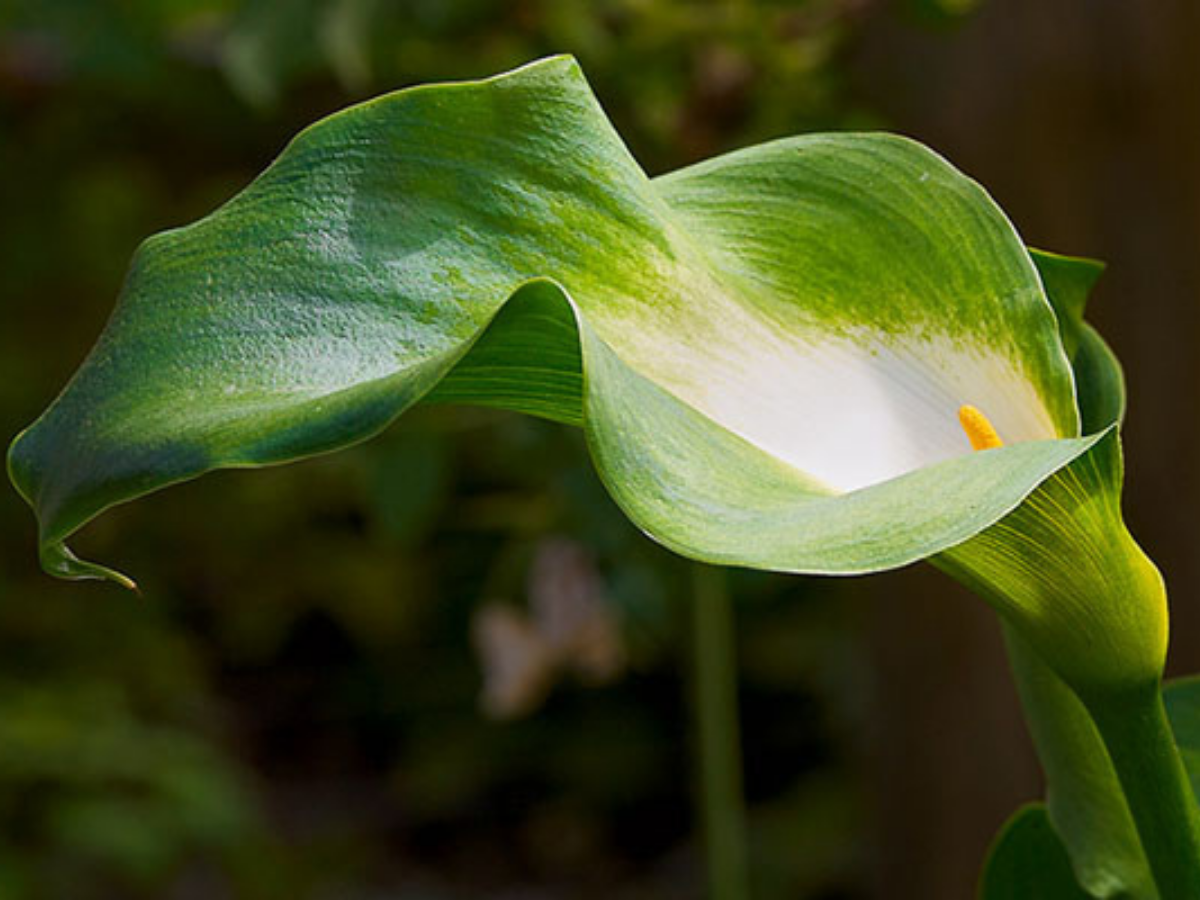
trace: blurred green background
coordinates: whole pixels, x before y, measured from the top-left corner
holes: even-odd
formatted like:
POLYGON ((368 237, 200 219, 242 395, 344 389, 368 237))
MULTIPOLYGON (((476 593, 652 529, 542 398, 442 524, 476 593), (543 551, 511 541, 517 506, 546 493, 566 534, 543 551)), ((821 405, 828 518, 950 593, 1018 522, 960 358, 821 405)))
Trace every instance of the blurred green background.
MULTIPOLYGON (((105 586, 58 584, 36 570, 33 521, 13 491, 0 489, 0 898, 413 900, 703 897, 687 656, 690 566, 654 546, 623 520, 590 470, 579 434, 545 423, 477 409, 423 408, 362 448, 283 468, 217 474, 107 514, 80 538, 79 549, 140 578, 141 599, 105 586), (606 659, 602 673, 536 665, 548 604, 606 659)), ((1200 669, 1200 565, 1189 501, 1200 496, 1187 451, 1200 443, 1194 416, 1200 252, 1200 14, 1189 0, 1161 0, 1150 13, 1110 0, 974 4, 963 0, 696 2, 677 0, 0 0, 0 433, 6 440, 47 405, 101 329, 133 249, 147 234, 203 216, 257 174, 300 127, 357 99, 414 83, 489 75, 551 52, 574 52, 636 156, 652 174, 772 136, 823 129, 891 127, 927 141, 990 187, 1031 243, 1111 261, 1094 313, 1131 370, 1130 519, 1175 589, 1175 667, 1200 669)), ((1041 790, 988 610, 940 577, 919 570, 867 581, 812 581, 733 572, 755 898, 966 898, 989 837, 1016 804, 1041 790)))

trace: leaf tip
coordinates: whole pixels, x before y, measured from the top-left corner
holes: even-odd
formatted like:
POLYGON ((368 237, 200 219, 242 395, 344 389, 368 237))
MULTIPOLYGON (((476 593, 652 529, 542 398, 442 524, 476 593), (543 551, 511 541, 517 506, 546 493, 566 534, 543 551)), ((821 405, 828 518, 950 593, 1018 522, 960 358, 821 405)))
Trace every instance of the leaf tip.
POLYGON ((68 580, 103 580, 116 584, 141 596, 141 591, 137 583, 130 577, 114 569, 84 560, 80 559, 62 542, 51 542, 42 545, 40 552, 40 559, 43 570, 53 576, 68 580))

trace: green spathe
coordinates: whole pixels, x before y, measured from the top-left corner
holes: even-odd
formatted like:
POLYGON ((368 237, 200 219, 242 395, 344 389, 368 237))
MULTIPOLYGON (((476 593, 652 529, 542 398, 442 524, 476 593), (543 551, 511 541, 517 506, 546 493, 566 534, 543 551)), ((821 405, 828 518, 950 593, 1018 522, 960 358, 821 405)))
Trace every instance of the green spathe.
MULTIPOLYGON (((1087 513, 1090 525, 1120 531, 1113 438, 1081 437, 1071 366, 1063 343, 1078 343, 1082 297, 1062 288, 1062 336, 1032 258, 984 191, 920 145, 887 135, 817 135, 762 145, 651 181, 628 155, 571 59, 559 56, 487 81, 411 89, 354 107, 308 129, 247 189, 204 221, 151 238, 138 252, 113 319, 78 374, 42 418, 14 442, 8 461, 14 481, 39 514, 43 563, 55 574, 85 577, 110 573, 74 559, 63 543, 70 533, 109 505, 215 468, 281 462, 361 441, 423 397, 488 402, 584 425, 600 472, 619 503, 648 533, 679 551, 704 560, 797 572, 862 573, 899 566, 956 547, 1013 513, 1073 540, 1064 513, 1087 513), (1077 458, 1097 509, 1068 511, 1026 497, 1077 458), (983 408, 1010 446, 972 455, 955 419, 962 402, 983 408)), ((1057 587, 1019 584, 980 551, 953 557, 1024 628, 1049 627, 1048 644, 1074 634, 1118 634, 1095 604, 1051 601, 1057 587)), ((1156 611, 1137 627, 1142 644, 1115 654, 1124 676, 1158 672, 1164 629, 1156 611)), ((1043 256, 1048 284, 1075 285, 1070 262, 1043 256)))
MULTIPOLYGON (((1073 375, 1064 345, 1078 343, 1082 302, 1071 261, 1041 255, 1048 285, 1063 284, 1062 335, 1034 263, 1008 222, 980 187, 914 142, 881 134, 815 135, 755 147, 651 181, 629 156, 571 59, 558 56, 487 81, 410 89, 351 108, 309 128, 245 191, 201 222, 153 237, 139 250, 112 320, 77 376, 41 419, 15 441, 8 460, 13 480, 38 513, 45 568, 68 578, 114 574, 74 558, 63 543, 74 530, 112 504, 219 467, 267 465, 330 450, 369 437, 421 398, 490 403, 585 426, 600 473, 629 516, 657 540, 701 560, 797 572, 864 573, 900 566, 955 547, 1017 510, 1039 485, 1099 444, 1109 421, 1081 438, 1073 375), (982 408, 1009 446, 973 455, 955 417, 963 402, 982 408)), ((1033 626, 1054 611, 1056 633, 1107 628, 1097 609, 1047 609, 1047 597, 1024 590, 1005 609, 1033 626)), ((1157 633, 1131 664, 1142 674, 1156 669, 1157 633)), ((1104 522, 1120 527, 1110 478, 1104 522)))
POLYGON ((116 310, 92 353, 60 397, 10 448, 9 475, 39 517, 42 565, 60 577, 128 579, 70 554, 67 537, 107 507, 216 468, 279 463, 346 446, 375 434, 417 401, 485 403, 583 426, 598 470, 616 501, 651 537, 696 560, 792 572, 859 575, 931 558, 980 590, 1055 673, 1081 696, 1102 696, 1156 682, 1166 653, 1166 608, 1157 572, 1127 535, 1119 512, 1121 380, 1117 364, 1081 315, 1097 266, 1029 251, 983 189, 919 143, 885 134, 813 135, 768 143, 650 180, 628 153, 570 57, 555 57, 485 81, 414 88, 354 107, 307 128, 245 191, 200 222, 150 238, 137 253, 116 310), (1007 446, 974 454, 956 419, 963 403, 985 411, 1007 446))

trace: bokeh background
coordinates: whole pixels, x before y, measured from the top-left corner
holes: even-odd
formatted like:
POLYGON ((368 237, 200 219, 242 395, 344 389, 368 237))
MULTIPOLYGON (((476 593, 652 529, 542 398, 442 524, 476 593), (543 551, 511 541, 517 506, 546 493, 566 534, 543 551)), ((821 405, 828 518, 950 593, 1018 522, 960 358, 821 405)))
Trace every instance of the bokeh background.
MULTIPOLYGON (((703 897, 688 628, 694 570, 641 537, 617 512, 590 471, 579 434, 546 423, 475 409, 425 408, 355 450, 278 469, 216 474, 107 514, 78 541, 82 551, 140 577, 142 598, 106 586, 58 584, 36 570, 33 522, 15 493, 0 486, 0 898, 418 900, 703 897), (534 666, 547 619, 586 634, 594 666, 534 666)), ((1109 260, 1091 315, 1124 359, 1130 382, 1128 513, 1134 530, 1165 570, 1174 595, 1173 670, 1200 670, 1200 561, 1195 538, 1200 238, 1200 7, 1191 0, 1038 0, 726 0, 0 0, 0 436, 9 439, 53 398, 101 329, 133 249, 146 234, 198 218, 247 183, 300 127, 355 100, 412 83, 488 75, 551 52, 574 52, 636 156, 652 174, 767 137, 820 129, 889 128, 923 139, 988 186, 1032 245, 1109 260)), ((877 579, 831 582, 733 572, 754 897, 957 900, 969 896, 990 835, 1040 784, 989 611, 946 579, 922 567, 877 579)))

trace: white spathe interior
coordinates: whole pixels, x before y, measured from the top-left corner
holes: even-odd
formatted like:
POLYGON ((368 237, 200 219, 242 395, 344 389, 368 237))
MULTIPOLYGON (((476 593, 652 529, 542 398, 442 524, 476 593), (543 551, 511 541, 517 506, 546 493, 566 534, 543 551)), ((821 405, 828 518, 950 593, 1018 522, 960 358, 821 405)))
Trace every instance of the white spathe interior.
MULTIPOLYGON (((765 328, 760 321, 751 340, 743 331, 738 342, 705 340, 701 353, 689 347, 664 355, 661 344, 651 367, 658 382, 723 426, 837 492, 849 492, 974 451, 959 422, 958 411, 966 403, 984 412, 1005 444, 1060 437, 1036 386, 1022 373, 1018 362, 989 348, 973 348, 947 336, 887 335, 865 332, 851 336, 808 336, 809 340, 765 328)), ((687 336, 676 334, 676 343, 694 343, 687 336)))

